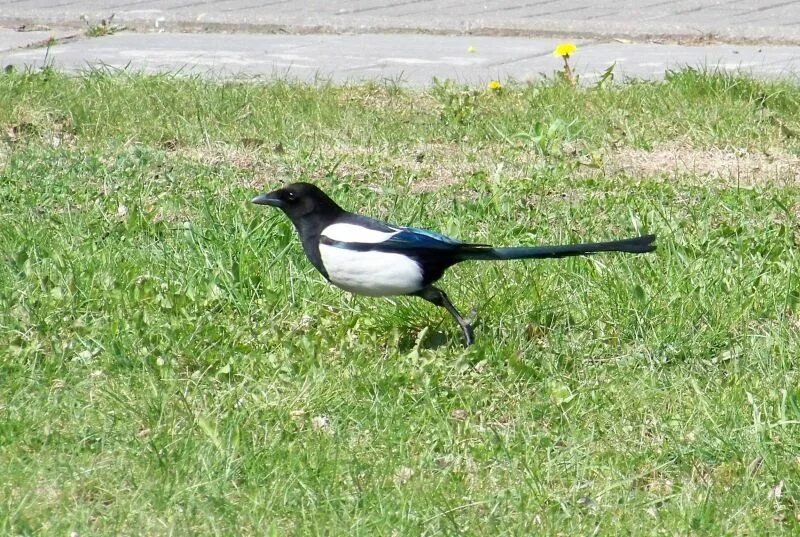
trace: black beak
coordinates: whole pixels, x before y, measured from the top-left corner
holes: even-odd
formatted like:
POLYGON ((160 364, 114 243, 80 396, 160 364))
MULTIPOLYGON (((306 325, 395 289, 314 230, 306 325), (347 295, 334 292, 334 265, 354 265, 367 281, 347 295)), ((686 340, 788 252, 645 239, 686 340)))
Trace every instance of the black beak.
POLYGON ((257 196, 251 200, 252 203, 262 205, 267 205, 276 207, 281 208, 284 206, 284 202, 279 198, 277 196, 275 191, 270 193, 264 194, 257 196))

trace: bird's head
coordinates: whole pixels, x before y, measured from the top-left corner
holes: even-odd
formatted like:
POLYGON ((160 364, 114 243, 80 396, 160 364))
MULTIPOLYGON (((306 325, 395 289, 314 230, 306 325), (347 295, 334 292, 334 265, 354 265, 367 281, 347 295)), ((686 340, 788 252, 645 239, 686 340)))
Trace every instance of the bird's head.
POLYGON ((295 225, 308 218, 316 218, 324 220, 334 218, 344 211, 329 197, 317 187, 309 183, 301 182, 291 184, 266 194, 260 195, 252 199, 252 203, 277 207, 283 211, 295 225))

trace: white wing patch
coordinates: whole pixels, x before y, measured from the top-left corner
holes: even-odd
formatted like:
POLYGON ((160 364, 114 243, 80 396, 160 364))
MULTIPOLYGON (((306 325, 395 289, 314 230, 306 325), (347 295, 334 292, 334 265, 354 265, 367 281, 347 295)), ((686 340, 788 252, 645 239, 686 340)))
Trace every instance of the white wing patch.
MULTIPOLYGON (((421 290, 423 277, 421 267, 412 259, 400 254, 380 252, 376 251, 366 252, 320 244, 319 248, 322 261, 332 283, 341 288, 353 293, 371 296, 388 296, 412 293, 421 290)), ((326 228, 326 231, 334 227, 347 225, 337 224, 326 228)), ((357 242, 351 235, 347 241, 357 242)))
POLYGON ((356 243, 379 243, 387 240, 398 233, 400 231, 388 232, 383 232, 369 229, 358 225, 342 223, 328 225, 320 234, 336 241, 356 243))

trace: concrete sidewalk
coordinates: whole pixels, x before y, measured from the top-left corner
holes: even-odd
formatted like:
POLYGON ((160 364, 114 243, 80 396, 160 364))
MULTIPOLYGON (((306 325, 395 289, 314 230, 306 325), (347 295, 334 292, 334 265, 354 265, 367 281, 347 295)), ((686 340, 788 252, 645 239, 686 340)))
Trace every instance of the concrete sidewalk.
MULTIPOLYGON (((176 72, 226 78, 280 78, 305 81, 357 82, 367 80, 385 80, 419 86, 430 84, 434 77, 452 79, 472 85, 483 86, 491 79, 529 81, 560 69, 562 64, 552 53, 557 39, 390 34, 384 35, 299 35, 120 33, 100 38, 80 39, 56 46, 0 51, 0 66, 13 65, 19 68, 38 68, 47 63, 61 69, 76 71, 90 66, 152 72, 176 72)), ((583 81, 592 82, 610 65, 616 63, 616 77, 660 78, 666 70, 687 66, 743 72, 764 77, 794 77, 800 70, 800 46, 767 47, 733 45, 693 46, 609 43, 585 40, 577 42, 579 50, 571 62, 583 81)))
POLYGON ((37 24, 75 28, 85 26, 82 16, 95 23, 114 14, 114 22, 139 30, 268 32, 309 33, 380 33, 403 32, 542 37, 567 36, 574 38, 629 38, 673 41, 680 40, 800 44, 800 2, 783 0, 572 0, 566 3, 547 0, 484 0, 479 3, 455 0, 279 0, 85 0, 1 0, 0 5, 0 26, 10 27, 37 24))
POLYGON ((580 49, 571 62, 584 81, 593 82, 609 65, 616 64, 616 77, 659 78, 668 70, 687 66, 742 72, 763 77, 795 77, 800 70, 800 1, 770 0, 651 0, 647 2, 575 0, 569 3, 535 0, 488 0, 479 4, 442 0, 267 0, 258 4, 252 0, 58 0, 1 0, 0 11, 0 51, 0 67, 37 68, 46 63, 70 71, 99 66, 136 71, 172 72, 234 78, 251 77, 337 81, 387 80, 418 85, 430 84, 434 76, 480 85, 492 79, 531 80, 561 68, 560 60, 551 56, 555 44, 568 39, 577 42, 580 49), (89 39, 86 29, 114 13, 112 24, 137 29, 89 39), (51 47, 41 45, 52 35, 60 40, 51 47))

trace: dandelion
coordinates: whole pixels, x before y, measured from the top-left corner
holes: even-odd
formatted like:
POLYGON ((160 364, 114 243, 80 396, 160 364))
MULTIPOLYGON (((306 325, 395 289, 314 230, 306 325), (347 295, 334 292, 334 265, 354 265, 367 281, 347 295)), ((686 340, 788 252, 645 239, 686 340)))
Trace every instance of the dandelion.
POLYGON ((488 89, 493 91, 498 92, 502 89, 502 84, 497 80, 491 80, 488 85, 488 89))
POLYGON ((469 46, 467 50, 468 53, 474 53, 476 52, 476 48, 473 46, 469 46))
POLYGON ((554 56, 559 57, 568 58, 577 51, 577 47, 574 43, 566 42, 557 45, 554 51, 554 56))
POLYGON ((563 76, 569 83, 575 86, 576 80, 569 64, 569 57, 577 51, 577 47, 574 43, 566 42, 557 45, 554 51, 554 55, 563 59, 564 63, 563 76))

